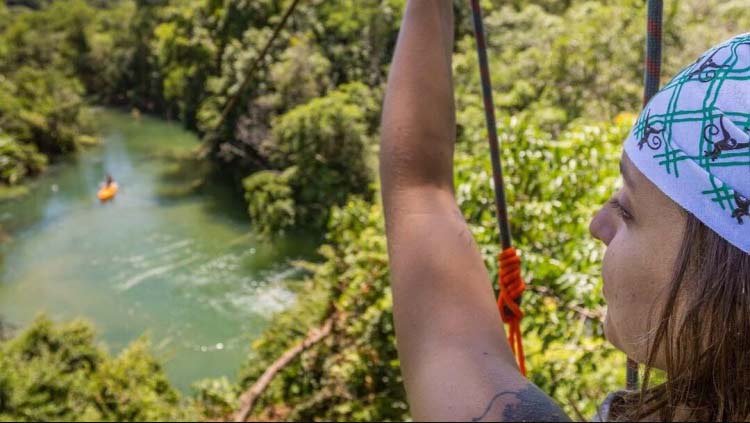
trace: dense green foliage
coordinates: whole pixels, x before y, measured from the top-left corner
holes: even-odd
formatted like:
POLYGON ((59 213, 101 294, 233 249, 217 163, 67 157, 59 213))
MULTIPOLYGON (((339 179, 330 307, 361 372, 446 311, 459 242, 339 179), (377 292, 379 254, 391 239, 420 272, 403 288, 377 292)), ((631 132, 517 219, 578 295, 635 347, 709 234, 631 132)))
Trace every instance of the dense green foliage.
POLYGON ((286 169, 275 179, 267 171, 253 173, 244 180, 245 195, 249 205, 249 215, 260 231, 267 233, 278 233, 296 226, 301 222, 316 228, 324 227, 331 207, 343 204, 350 194, 370 194, 371 171, 365 162, 371 140, 367 135, 366 109, 359 104, 373 95, 364 85, 356 83, 346 85, 326 95, 294 108, 275 120, 271 136, 259 147, 273 168, 286 169))
POLYGON ((84 88, 77 75, 86 72, 90 47, 84 34, 87 23, 92 17, 92 10, 83 2, 52 3, 44 10, 15 12, 9 10, 4 4, 0 4, 0 99, 0 138, 2 142, 0 149, 0 184, 14 185, 26 176, 37 174, 45 168, 47 157, 74 151, 82 143, 92 142, 92 127, 88 110, 83 99, 84 88))
POLYGON ((360 420, 377 421, 401 419, 407 416, 407 407, 395 348, 391 308, 386 245, 380 207, 354 197, 346 206, 335 209, 331 216, 327 244, 319 249, 324 262, 304 265, 313 273, 304 283, 297 306, 277 317, 274 324, 254 346, 255 351, 243 373, 242 385, 250 384, 287 348, 299 342, 299 334, 329 316, 335 316, 332 335, 303 355, 302 359, 287 367, 279 374, 266 395, 262 399, 260 417, 296 420, 360 420))
POLYGON ((0 116, 0 131, 7 143, 22 144, 4 156, 3 182, 13 183, 42 169, 44 161, 26 157, 36 154, 55 155, 75 150, 92 132, 85 97, 102 104, 132 107, 169 118, 177 118, 206 137, 205 152, 243 188, 247 177, 258 171, 282 171, 296 165, 298 174, 291 183, 294 219, 267 219, 265 211, 250 204, 251 217, 263 233, 278 234, 292 227, 324 228, 330 206, 343 204, 349 192, 371 197, 373 173, 365 164, 376 135, 380 90, 404 0, 338 1, 302 2, 270 48, 265 63, 248 73, 290 2, 269 0, 220 2, 211 0, 131 1, 60 0, 34 3, 38 10, 0 5, 0 116), (220 127, 217 122, 229 99, 239 98, 220 127), (250 83, 243 92, 237 92, 245 79, 250 83))
MULTIPOLYGON (((381 95, 405 0, 318 0, 302 2, 269 51, 268 57, 250 76, 246 73, 291 1, 253 0, 124 0, 113 2, 59 0, 37 10, 0 8, 0 181, 12 184, 43 169, 48 155, 72 151, 90 131, 83 95, 103 104, 125 105, 179 120, 205 137, 205 155, 243 191, 255 229, 270 236, 305 226, 325 231, 319 262, 300 264, 309 272, 302 282, 296 306, 278 315, 253 347, 236 386, 224 380, 200 382, 194 411, 180 411, 181 404, 141 342, 112 360, 92 344, 90 328, 77 324, 57 329, 40 320, 22 336, 0 347, 0 408, 3 418, 169 419, 199 414, 223 417, 235 407, 238 394, 251 385, 278 356, 330 316, 334 319, 332 334, 281 371, 254 408, 254 416, 277 419, 395 420, 410 417, 401 379, 393 329, 386 245, 374 171, 381 95), (236 94, 239 100, 218 128, 217 123, 227 101, 236 94), (245 77, 250 77, 247 91, 237 92, 245 77)), ((600 264, 604 249, 586 231, 590 217, 617 187, 620 144, 629 128, 611 122, 620 112, 637 112, 641 101, 645 3, 637 0, 488 1, 484 3, 513 235, 524 261, 524 275, 530 287, 524 301, 524 330, 531 379, 555 398, 573 418, 589 417, 602 397, 623 385, 624 358, 603 340, 600 264)), ((466 4, 457 1, 457 40, 454 61, 458 126, 455 181, 458 200, 493 274, 499 241, 494 221, 491 181, 476 60, 466 4)), ((750 27, 750 11, 742 0, 665 1, 665 75, 670 75, 696 58, 706 47, 750 27)))
POLYGON ((179 117, 187 127, 197 129, 204 134, 209 155, 245 189, 249 213, 260 232, 271 235, 302 227, 323 230, 331 206, 344 204, 347 194, 371 195, 372 171, 365 166, 377 127, 380 85, 384 78, 390 48, 395 40, 399 14, 403 1, 370 0, 353 3, 345 1, 302 2, 270 48, 268 64, 249 72, 290 2, 265 0, 255 2, 175 1, 159 6, 140 2, 132 20, 132 32, 142 34, 137 41, 139 52, 122 63, 122 78, 133 81, 124 101, 145 109, 179 117), (253 182, 253 178, 268 180, 268 172, 283 172, 295 167, 296 177, 288 179, 288 192, 282 200, 277 189, 253 182), (255 198, 265 198, 269 193, 283 203, 263 205, 255 198), (226 113, 223 123, 219 119, 232 98, 240 99, 226 113), (249 89, 238 92, 244 80, 249 80, 249 89), (279 209, 284 218, 267 217, 279 209))
POLYGON ((0 421, 17 421, 143 421, 188 419, 192 416, 188 407, 181 408, 178 395, 170 385, 162 368, 149 351, 149 344, 144 340, 134 342, 116 358, 111 358, 94 343, 94 331, 88 323, 76 321, 63 325, 54 325, 45 317, 40 317, 14 339, 0 344, 0 421))

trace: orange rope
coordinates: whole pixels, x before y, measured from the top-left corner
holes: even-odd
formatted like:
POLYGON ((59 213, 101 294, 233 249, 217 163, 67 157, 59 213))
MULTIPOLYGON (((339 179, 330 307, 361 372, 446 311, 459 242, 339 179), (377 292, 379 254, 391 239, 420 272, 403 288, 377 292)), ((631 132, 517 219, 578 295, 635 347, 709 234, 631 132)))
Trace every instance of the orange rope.
POLYGON ((517 359, 522 374, 526 377, 526 371, 520 326, 520 320, 524 316, 519 306, 518 301, 525 289, 525 283, 522 279, 520 265, 521 261, 514 247, 509 247, 501 252, 498 256, 499 267, 498 280, 500 290, 500 294, 498 298, 498 306, 503 321, 509 325, 509 330, 508 339, 512 350, 517 359))

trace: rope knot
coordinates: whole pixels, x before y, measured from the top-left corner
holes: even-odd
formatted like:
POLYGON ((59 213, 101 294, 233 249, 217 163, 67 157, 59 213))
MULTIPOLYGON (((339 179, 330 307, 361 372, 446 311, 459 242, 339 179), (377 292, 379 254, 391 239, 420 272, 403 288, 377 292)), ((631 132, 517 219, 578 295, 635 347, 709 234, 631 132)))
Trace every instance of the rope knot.
POLYGON ((498 304, 502 318, 505 323, 509 323, 516 320, 519 320, 524 316, 517 302, 521 296, 525 289, 525 283, 521 276, 520 259, 517 254, 515 248, 511 247, 502 251, 498 256, 499 268, 498 281, 500 289, 500 294, 498 304))
POLYGON ((503 321, 509 325, 509 330, 508 339, 512 350, 517 359, 522 374, 526 375, 525 362, 524 358, 520 326, 520 321, 523 315, 518 303, 526 285, 521 276, 521 261, 514 247, 510 247, 498 254, 499 271, 498 276, 498 282, 500 289, 500 294, 498 300, 498 307, 503 321))

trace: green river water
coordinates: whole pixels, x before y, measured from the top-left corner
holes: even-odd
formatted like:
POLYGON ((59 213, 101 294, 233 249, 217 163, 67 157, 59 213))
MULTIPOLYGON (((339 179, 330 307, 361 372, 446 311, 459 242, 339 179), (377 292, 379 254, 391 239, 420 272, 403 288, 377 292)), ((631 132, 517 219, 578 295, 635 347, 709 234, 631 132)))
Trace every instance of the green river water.
POLYGON ((211 184, 191 194, 174 195, 190 183, 190 172, 174 173, 175 160, 166 159, 165 153, 192 151, 198 144, 196 137, 176 124, 112 111, 98 112, 103 140, 102 145, 87 149, 65 163, 57 164, 33 183, 29 194, 20 199, 0 203, 0 223, 10 239, 0 244, 0 316, 12 324, 23 328, 42 310, 57 321, 81 316, 95 323, 100 339, 108 345, 111 353, 116 353, 137 337, 148 334, 173 383, 183 391, 200 378, 223 376, 233 379, 248 351, 250 342, 262 332, 271 314, 288 306, 295 296, 283 280, 295 275, 289 260, 309 257, 314 247, 312 238, 300 237, 265 243, 253 235, 240 195, 225 188, 227 184, 211 184), (113 202, 100 204, 95 194, 107 171, 119 182, 120 190, 113 202))

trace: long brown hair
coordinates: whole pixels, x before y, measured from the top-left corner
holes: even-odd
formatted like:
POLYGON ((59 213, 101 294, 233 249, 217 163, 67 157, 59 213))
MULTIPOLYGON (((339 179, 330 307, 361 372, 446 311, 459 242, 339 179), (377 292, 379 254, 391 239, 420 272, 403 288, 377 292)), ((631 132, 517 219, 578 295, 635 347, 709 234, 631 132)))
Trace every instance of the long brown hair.
POLYGON ((681 249, 676 260, 667 298, 651 342, 640 392, 626 394, 613 404, 610 420, 663 420, 744 421, 750 419, 750 256, 726 241, 691 214, 686 212, 687 221, 681 249), (652 386, 653 364, 660 353, 666 362, 666 381, 652 386))

